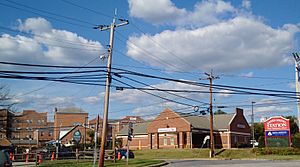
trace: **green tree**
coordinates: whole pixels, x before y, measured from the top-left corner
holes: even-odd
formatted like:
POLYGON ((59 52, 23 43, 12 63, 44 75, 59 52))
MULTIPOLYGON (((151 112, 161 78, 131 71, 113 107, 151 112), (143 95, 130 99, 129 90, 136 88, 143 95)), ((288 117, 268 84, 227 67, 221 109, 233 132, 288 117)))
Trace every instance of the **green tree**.
POLYGON ((257 142, 261 136, 264 137, 264 123, 254 123, 254 132, 255 130, 254 137, 257 142))
POLYGON ((219 109, 215 112, 214 111, 214 115, 227 114, 227 113, 219 109))
POLYGON ((299 128, 296 122, 297 122, 297 118, 294 116, 286 116, 285 118, 289 119, 290 125, 290 131, 291 135, 293 135, 299 132, 299 128))
POLYGON ((87 135, 90 139, 90 143, 93 143, 94 139, 94 131, 90 129, 87 130, 87 135))

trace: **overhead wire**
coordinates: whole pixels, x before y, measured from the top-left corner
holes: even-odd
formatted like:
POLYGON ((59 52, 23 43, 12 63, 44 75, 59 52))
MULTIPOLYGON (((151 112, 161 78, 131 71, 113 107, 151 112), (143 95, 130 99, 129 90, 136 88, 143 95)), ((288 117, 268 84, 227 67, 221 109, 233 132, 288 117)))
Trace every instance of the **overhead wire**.
POLYGON ((86 26, 84 25, 71 22, 60 19, 52 16, 48 16, 44 14, 42 14, 38 12, 34 12, 34 11, 22 8, 8 4, 2 3, 0 1, 0 5, 3 6, 15 9, 29 13, 36 14, 40 16, 42 16, 52 20, 59 21, 59 22, 75 26, 88 29, 92 29, 91 28, 90 26, 86 26))

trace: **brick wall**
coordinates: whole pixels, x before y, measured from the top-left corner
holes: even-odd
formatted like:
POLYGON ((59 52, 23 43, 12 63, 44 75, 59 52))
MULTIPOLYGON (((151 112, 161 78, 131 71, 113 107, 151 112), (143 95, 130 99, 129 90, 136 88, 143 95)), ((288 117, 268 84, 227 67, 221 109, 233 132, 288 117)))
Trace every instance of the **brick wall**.
MULTIPOLYGON (((59 133, 59 128, 71 128, 77 125, 84 125, 85 121, 87 121, 89 120, 86 120, 88 116, 88 113, 83 113, 85 112, 79 113, 73 113, 55 112, 54 119, 54 125, 55 129, 54 130, 54 139, 58 139, 59 133)), ((89 122, 85 122, 87 123, 89 122)))

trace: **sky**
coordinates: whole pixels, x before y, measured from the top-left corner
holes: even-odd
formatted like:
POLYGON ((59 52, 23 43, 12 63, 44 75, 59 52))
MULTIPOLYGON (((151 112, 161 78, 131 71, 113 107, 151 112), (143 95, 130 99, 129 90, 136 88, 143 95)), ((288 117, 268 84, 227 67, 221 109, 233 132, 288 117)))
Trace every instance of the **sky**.
MULTIPOLYGON (((111 25, 115 14, 117 19, 128 19, 129 24, 115 28, 112 63, 112 67, 154 76, 205 83, 209 83, 205 74, 212 72, 217 79, 213 80, 213 84, 273 90, 290 91, 295 91, 295 68, 292 53, 299 51, 300 14, 299 10, 300 2, 296 0, 236 0, 232 1, 204 0, 191 0, 187 1, 177 0, 117 0, 113 1, 95 0, 58 0, 48 1, 30 0, 26 1, 4 0, 0 2, 0 62, 6 62, 83 67, 90 66, 106 66, 110 31, 101 31, 92 28, 98 25, 111 25)), ((154 118, 167 107, 177 111, 191 113, 198 113, 196 109, 205 110, 208 106, 209 99, 208 88, 166 80, 130 75, 112 80, 112 85, 131 87, 202 91, 207 93, 175 92, 130 89, 116 90, 113 86, 111 90, 109 108, 109 119, 123 118, 127 115, 137 115, 147 119, 154 118)), ((45 81, 10 79, 1 78, 0 84, 6 86, 10 91, 12 102, 18 103, 13 107, 16 112, 28 109, 33 109, 39 112, 48 112, 49 120, 53 119, 54 108, 76 107, 88 112, 91 120, 98 114, 103 117, 104 87, 95 85, 83 85, 50 81, 45 81)), ((219 106, 225 106, 222 110, 229 113, 233 113, 236 107, 243 108, 246 116, 249 120, 253 103, 254 113, 256 122, 265 117, 280 115, 297 115, 296 101, 292 98, 284 98, 262 95, 251 95, 231 94, 231 90, 214 89, 213 99, 214 111, 219 106)), ((58 69, 14 66, 0 64, 1 70, 25 71, 63 71, 58 69)), ((104 85, 104 78, 98 82, 104 85)), ((72 71, 88 70, 79 68, 72 71)), ((123 21, 117 20, 117 25, 123 21)))

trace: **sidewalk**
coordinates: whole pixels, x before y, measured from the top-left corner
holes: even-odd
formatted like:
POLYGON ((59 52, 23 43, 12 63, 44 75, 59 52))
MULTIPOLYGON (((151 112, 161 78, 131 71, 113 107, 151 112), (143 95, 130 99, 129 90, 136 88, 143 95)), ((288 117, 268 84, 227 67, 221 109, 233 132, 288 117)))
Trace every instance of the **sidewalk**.
POLYGON ((27 162, 29 163, 21 162, 14 162, 13 161, 12 166, 21 167, 23 166, 26 167, 24 166, 29 167, 35 167, 35 162, 27 162))

